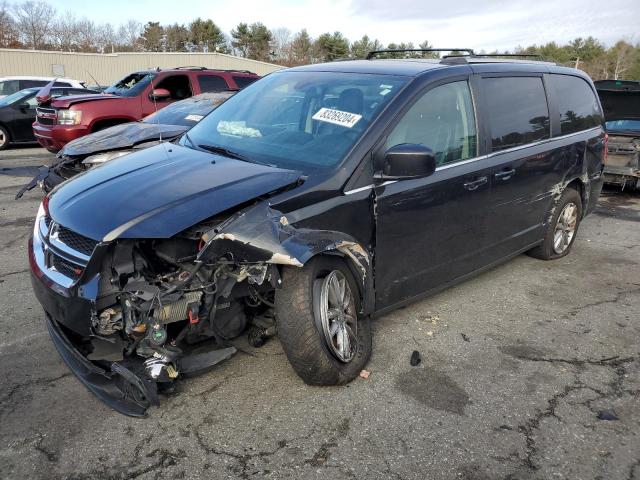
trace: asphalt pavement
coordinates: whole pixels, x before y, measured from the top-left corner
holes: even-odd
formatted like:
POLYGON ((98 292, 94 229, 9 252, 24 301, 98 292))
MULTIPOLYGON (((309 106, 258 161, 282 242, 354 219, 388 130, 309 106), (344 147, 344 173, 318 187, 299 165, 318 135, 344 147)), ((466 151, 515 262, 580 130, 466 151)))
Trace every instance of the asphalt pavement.
POLYGON ((323 479, 580 479, 627 480, 640 478, 640 195, 610 191, 602 195, 598 210, 583 221, 572 254, 558 261, 544 262, 524 255, 435 296, 385 316, 374 322, 374 347, 369 379, 359 378, 345 387, 306 387, 291 369, 276 338, 259 349, 248 348, 205 376, 183 381, 178 390, 144 419, 132 419, 114 412, 94 398, 65 367, 45 332, 41 309, 31 292, 26 245, 41 194, 35 189, 16 202, 13 195, 36 168, 54 157, 33 146, 0 153, 0 479, 216 479, 221 478, 323 479), (409 361, 414 349, 421 353, 422 362, 413 368, 409 361))

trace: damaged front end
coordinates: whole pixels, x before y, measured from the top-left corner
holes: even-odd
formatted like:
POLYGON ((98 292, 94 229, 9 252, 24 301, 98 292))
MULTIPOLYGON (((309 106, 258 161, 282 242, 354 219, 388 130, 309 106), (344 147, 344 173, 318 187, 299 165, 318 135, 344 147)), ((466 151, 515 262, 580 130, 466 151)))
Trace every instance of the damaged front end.
POLYGON ((149 406, 158 404, 160 394, 171 391, 179 378, 204 372, 235 354, 234 339, 247 333, 250 345, 258 346, 275 333, 274 291, 281 283, 280 269, 284 266, 300 267, 318 252, 344 256, 361 282, 362 311, 373 308, 369 254, 349 236, 338 232, 298 229, 290 225, 286 217, 263 202, 258 202, 230 216, 216 216, 166 239, 105 238, 97 242, 73 233, 53 221, 42 206, 37 220, 30 255, 36 294, 45 308, 49 331, 62 357, 84 384, 100 398, 119 412, 134 416, 142 416, 149 406), (44 272, 45 268, 71 278, 72 282, 52 282, 44 272), (70 255, 67 245, 84 252, 81 257, 70 255))

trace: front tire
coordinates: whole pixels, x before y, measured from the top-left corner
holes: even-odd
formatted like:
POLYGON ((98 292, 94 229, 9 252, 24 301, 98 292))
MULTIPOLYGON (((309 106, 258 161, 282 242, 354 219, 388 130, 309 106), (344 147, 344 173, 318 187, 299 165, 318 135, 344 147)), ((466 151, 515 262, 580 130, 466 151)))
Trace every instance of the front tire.
POLYGON ((284 268, 281 288, 276 290, 275 307, 278 335, 286 355, 294 370, 308 385, 336 385, 348 383, 358 375, 370 358, 372 346, 372 332, 369 318, 358 317, 360 302, 359 291, 351 272, 343 260, 337 257, 321 256, 312 259, 302 268, 290 267, 284 268))
POLYGON ((582 201, 579 193, 574 189, 569 187, 564 190, 558 200, 553 206, 554 210, 546 227, 543 243, 526 253, 534 257, 545 260, 551 260, 560 258, 566 256, 570 251, 575 241, 582 216, 582 201))

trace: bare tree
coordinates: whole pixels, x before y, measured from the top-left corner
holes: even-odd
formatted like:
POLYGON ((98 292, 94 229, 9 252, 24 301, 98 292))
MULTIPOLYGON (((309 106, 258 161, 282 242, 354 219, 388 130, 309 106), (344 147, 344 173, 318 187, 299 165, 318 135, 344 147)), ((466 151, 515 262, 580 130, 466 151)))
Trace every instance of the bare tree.
POLYGON ((115 30, 112 24, 106 23, 101 25, 97 26, 96 33, 96 48, 98 52, 103 53, 113 53, 115 50, 115 45, 117 41, 117 38, 115 30))
POLYGON ((118 45, 121 47, 128 48, 135 50, 143 30, 143 24, 134 19, 130 19, 121 25, 118 30, 118 45))
POLYGON ((83 52, 91 52, 97 50, 96 46, 97 42, 98 32, 97 28, 93 21, 92 21, 87 18, 83 18, 77 22, 78 48, 83 52))
POLYGON ((14 19, 11 14, 9 5, 5 0, 0 3, 0 47, 8 47, 15 46, 18 42, 16 24, 14 19))
POLYGON ((78 40, 78 29, 76 17, 71 12, 67 12, 56 21, 53 28, 52 38, 54 43, 59 50, 71 52, 77 50, 78 40))
POLYGON ((42 0, 28 0, 17 5, 15 15, 18 30, 23 39, 24 43, 33 49, 45 47, 49 36, 52 32, 56 14, 55 8, 42 0))
POLYGON ((285 27, 280 27, 271 31, 272 37, 272 44, 274 59, 279 62, 286 63, 290 61, 291 54, 292 34, 291 30, 285 27))
POLYGON ((610 53, 612 57, 612 67, 613 79, 617 80, 622 78, 625 73, 633 66, 634 61, 634 57, 636 54, 634 47, 625 41, 621 40, 616 43, 611 49, 610 53))

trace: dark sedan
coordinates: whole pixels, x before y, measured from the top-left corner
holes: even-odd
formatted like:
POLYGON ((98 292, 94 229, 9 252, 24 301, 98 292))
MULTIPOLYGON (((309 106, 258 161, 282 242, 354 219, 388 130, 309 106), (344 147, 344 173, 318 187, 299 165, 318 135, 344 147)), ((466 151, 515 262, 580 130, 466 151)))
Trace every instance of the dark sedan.
MULTIPOLYGON (((11 144, 18 143, 35 142, 35 138, 33 134, 32 125, 35 120, 37 103, 36 96, 41 87, 34 87, 25 89, 0 99, 0 150, 4 149, 11 144)), ((66 87, 56 87, 51 90, 52 97, 56 97, 100 92, 85 89, 66 87)))
POLYGON ((201 94, 172 104, 146 117, 142 121, 120 124, 85 136, 68 143, 56 156, 60 159, 51 166, 42 166, 36 176, 17 193, 16 198, 20 198, 24 192, 40 185, 44 191, 48 192, 61 182, 94 166, 125 155, 157 144, 161 142, 174 140, 197 123, 209 113, 235 93, 231 91, 201 94))

